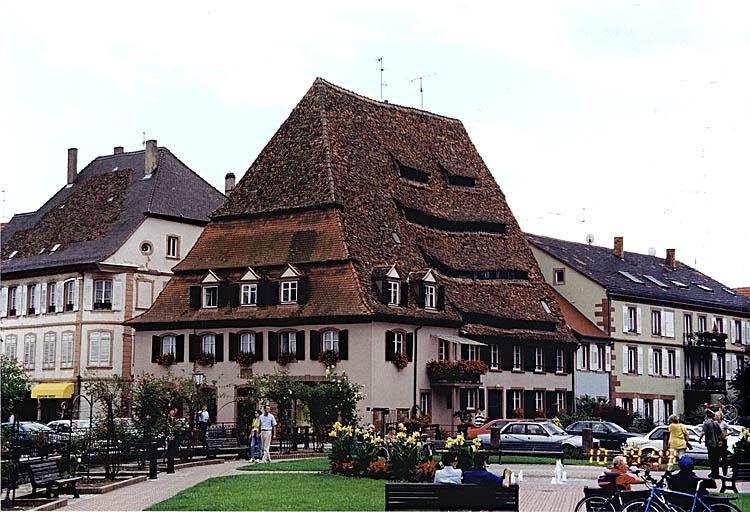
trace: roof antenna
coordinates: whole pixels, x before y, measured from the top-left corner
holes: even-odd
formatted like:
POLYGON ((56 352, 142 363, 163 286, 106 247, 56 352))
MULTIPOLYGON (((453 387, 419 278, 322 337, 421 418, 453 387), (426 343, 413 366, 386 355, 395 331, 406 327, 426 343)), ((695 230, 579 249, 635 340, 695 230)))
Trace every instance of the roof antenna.
POLYGON ((383 74, 384 70, 383 63, 383 58, 381 57, 376 60, 379 62, 380 66, 380 100, 383 101, 383 90, 386 85, 387 87, 387 85, 383 80, 383 74))
POLYGON ((419 81, 420 99, 420 108, 424 110, 423 95, 423 79, 428 77, 435 76, 435 72, 427 75, 419 76, 409 81, 412 83, 418 80, 419 81))
POLYGON ((145 130, 144 132, 143 130, 142 134, 143 138, 142 142, 142 146, 145 146, 146 140, 145 130))

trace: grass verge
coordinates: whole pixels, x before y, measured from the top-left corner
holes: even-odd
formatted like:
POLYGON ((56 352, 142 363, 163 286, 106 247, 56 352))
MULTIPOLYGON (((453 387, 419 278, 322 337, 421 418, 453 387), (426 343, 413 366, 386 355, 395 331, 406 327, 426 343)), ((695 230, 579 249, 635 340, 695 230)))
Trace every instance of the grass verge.
POLYGON ((329 471, 329 460, 323 456, 319 458, 301 459, 297 460, 276 462, 265 464, 254 464, 243 466, 237 469, 244 471, 329 471))

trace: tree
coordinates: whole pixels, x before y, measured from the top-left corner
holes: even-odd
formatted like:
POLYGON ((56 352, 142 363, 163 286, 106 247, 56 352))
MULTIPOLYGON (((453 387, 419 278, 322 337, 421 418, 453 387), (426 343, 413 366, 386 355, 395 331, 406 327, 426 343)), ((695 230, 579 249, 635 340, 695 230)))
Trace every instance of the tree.
POLYGON ((728 384, 729 388, 733 391, 738 401, 741 403, 742 409, 747 415, 748 408, 750 405, 750 357, 746 356, 742 358, 742 364, 734 374, 728 384))
POLYGON ((11 415, 15 414, 18 404, 24 400, 28 383, 28 376, 22 365, 18 361, 0 355, 0 380, 2 384, 1 394, 2 398, 2 408, 1 412, 2 420, 6 421, 11 415))

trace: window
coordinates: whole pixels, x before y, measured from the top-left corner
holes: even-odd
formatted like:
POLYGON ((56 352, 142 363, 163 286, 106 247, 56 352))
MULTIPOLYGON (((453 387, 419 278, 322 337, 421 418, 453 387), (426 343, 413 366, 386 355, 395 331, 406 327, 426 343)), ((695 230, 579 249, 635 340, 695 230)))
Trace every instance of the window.
POLYGON ((425 285, 425 296, 424 298, 425 308, 430 309, 436 309, 436 287, 433 285, 425 285))
POLYGON ((393 336, 394 350, 394 354, 399 353, 404 353, 404 333, 397 331, 393 331, 394 338, 393 336))
POLYGON ((629 398, 623 398, 622 401, 622 407, 627 411, 632 414, 633 412, 633 400, 629 398))
POLYGON ((438 360, 443 361, 448 360, 450 357, 449 352, 450 346, 448 341, 443 340, 439 340, 439 347, 438 360))
POLYGON ((495 344, 490 344, 490 370, 499 370, 500 365, 499 356, 500 351, 499 349, 499 345, 495 344))
POLYGON ((692 314, 684 314, 683 319, 683 337, 685 341, 689 340, 693 333, 693 329, 692 314))
POLYGON ((93 307, 95 310, 100 309, 112 309, 112 280, 94 280, 94 303, 93 307))
POLYGON ((388 281, 389 305, 398 305, 400 298, 400 283, 397 281, 388 281))
POLYGON ((590 357, 590 344, 581 344, 578 350, 581 351, 581 358, 580 356, 581 364, 581 370, 591 370, 590 357))
POLYGON ((564 353, 563 349, 558 349, 556 355, 556 373, 564 373, 564 353))
POLYGON ((522 370, 522 362, 521 347, 518 345, 513 345, 513 370, 522 370))
POLYGON ((635 283, 644 284, 644 283, 641 279, 626 271, 618 271, 618 273, 630 280, 630 281, 635 283))
POLYGON ((112 334, 107 331, 95 331, 90 333, 89 338, 89 343, 88 366, 93 367, 110 367, 110 360, 111 340, 112 334))
POLYGON ((732 323, 733 329, 733 335, 732 339, 734 343, 742 343, 742 324, 741 320, 734 319, 732 323))
POLYGON ((281 303, 296 303, 298 296, 298 281, 285 281, 281 283, 281 303))
POLYGON ((28 314, 34 314, 38 311, 37 296, 36 298, 37 290, 37 284, 32 284, 27 286, 27 296, 28 314))
POLYGON ((521 409, 522 407, 522 391, 520 390, 513 390, 512 393, 512 400, 513 408, 514 410, 521 409))
POLYGON ((324 331, 323 336, 323 351, 331 350, 337 353, 339 352, 339 335, 338 331, 324 331))
POLYGON ((17 355, 16 348, 17 342, 17 337, 14 335, 8 335, 5 339, 5 356, 10 359, 16 359, 17 355))
POLYGON ((707 326, 707 317, 704 315, 698 315, 698 332, 703 333, 701 332, 706 332, 708 331, 707 326))
POLYGON ((252 306, 257 305, 257 284, 242 284, 241 289, 241 305, 246 306, 252 306))
POLYGON ((36 341, 35 335, 31 334, 27 334, 24 338, 24 368, 29 369, 34 369, 35 363, 36 341))
POLYGON ((168 258, 172 258, 179 259, 179 236, 169 235, 167 238, 167 249, 166 253, 168 258))
POLYGON ((12 287, 8 289, 8 316, 15 316, 18 312, 17 308, 18 304, 18 286, 12 287))
POLYGON ((201 352, 206 354, 210 354, 215 356, 216 348, 216 338, 214 334, 204 334, 201 339, 201 352))
POLYGON ((541 304, 543 308, 543 309, 547 314, 551 314, 551 310, 548 303, 544 300, 541 300, 541 304))
POLYGON ((478 360, 479 358, 479 347, 474 345, 468 345, 467 348, 467 360, 478 360))
POLYGON ((172 335, 167 335, 162 337, 162 347, 161 354, 167 354, 176 355, 176 336, 172 335))
POLYGON ((51 332, 44 335, 43 350, 43 369, 53 369, 55 365, 56 339, 56 334, 51 332))
POLYGON ((255 333, 242 333, 240 336, 240 343, 239 350, 241 353, 256 354, 255 345, 255 333))
POLYGON ((477 405, 477 401, 478 389, 469 389, 465 388, 461 390, 465 395, 465 409, 476 409, 477 405))
POLYGON ((637 373, 637 349, 633 347, 628 347, 628 358, 627 363, 628 373, 637 373))
POLYGON ((724 334, 724 319, 721 317, 714 317, 714 324, 713 328, 720 334, 724 334))
POLYGON ((676 355, 674 350, 667 350, 667 368, 669 376, 676 376, 676 355))
POLYGON ((661 310, 651 310, 651 334, 654 336, 661 336, 662 333, 661 328, 661 310))
POLYGON ((296 354, 297 349, 296 344, 296 331, 288 331, 280 334, 280 344, 279 349, 280 353, 285 353, 296 354))
POLYGON ((75 288, 76 280, 69 280, 64 283, 64 287, 63 291, 64 293, 65 311, 73 311, 75 307, 75 288))
POLYGON ((423 414, 431 414, 431 392, 420 392, 420 409, 423 414))
POLYGON ((663 364, 662 355, 662 350, 653 350, 653 371, 654 375, 661 375, 663 369, 662 362, 663 364))
POLYGON ((208 286, 203 288, 203 308, 214 308, 218 306, 218 286, 208 286))
POLYGON ((557 268, 553 270, 553 283, 556 285, 561 285, 565 284, 565 269, 563 268, 557 268))
POLYGON ((61 368, 69 368, 73 367, 74 343, 74 333, 69 331, 62 333, 61 338, 61 360, 60 364, 61 368))
POLYGON ((666 418, 668 418, 672 415, 674 414, 673 401, 674 400, 664 400, 664 414, 666 418))
POLYGON ((543 411, 544 409, 544 392, 542 391, 535 391, 535 409, 538 411, 543 411))
POLYGON ((535 371, 539 372, 543 372, 544 371, 543 362, 543 351, 541 347, 536 347, 535 352, 535 371))
POLYGON ((605 371, 606 365, 606 347, 603 345, 597 345, 598 362, 598 366, 597 370, 601 371, 605 371))
POLYGON ((47 284, 47 312, 52 313, 56 311, 57 295, 57 282, 52 282, 47 284))
POLYGON ((629 306, 627 308, 628 317, 627 320, 627 331, 630 333, 637 333, 638 329, 637 307, 629 306))
POLYGON ((557 391, 556 394, 556 406, 558 411, 561 411, 565 410, 565 392, 563 391, 557 391))

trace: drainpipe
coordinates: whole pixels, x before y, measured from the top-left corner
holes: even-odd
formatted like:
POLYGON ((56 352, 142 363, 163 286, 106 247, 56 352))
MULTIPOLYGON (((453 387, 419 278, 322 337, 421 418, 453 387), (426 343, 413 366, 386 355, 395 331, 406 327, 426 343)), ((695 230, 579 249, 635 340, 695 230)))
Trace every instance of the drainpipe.
POLYGON ((417 395, 417 383, 418 349, 418 332, 423 326, 419 325, 414 331, 413 364, 414 367, 413 372, 413 396, 412 417, 416 419, 417 395))

